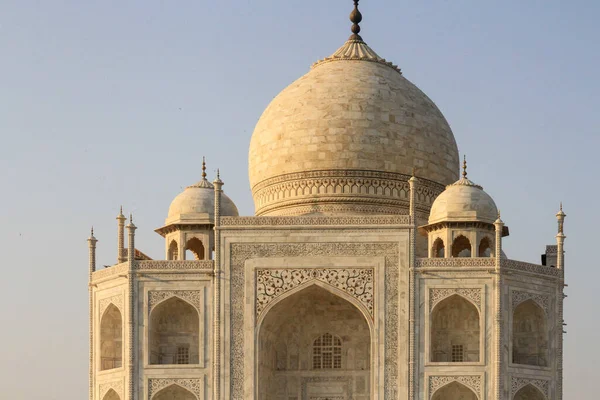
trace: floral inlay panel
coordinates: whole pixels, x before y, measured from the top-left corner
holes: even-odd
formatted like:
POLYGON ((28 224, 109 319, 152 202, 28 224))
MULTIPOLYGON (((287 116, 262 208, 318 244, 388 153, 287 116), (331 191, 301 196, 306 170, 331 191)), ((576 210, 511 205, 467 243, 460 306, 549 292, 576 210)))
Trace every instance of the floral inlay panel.
POLYGON ((347 293, 364 305, 372 318, 374 307, 374 269, 306 268, 304 269, 256 269, 256 276, 257 293, 256 302, 256 315, 259 316, 270 303, 283 294, 301 285, 311 281, 319 281, 330 285, 347 293))

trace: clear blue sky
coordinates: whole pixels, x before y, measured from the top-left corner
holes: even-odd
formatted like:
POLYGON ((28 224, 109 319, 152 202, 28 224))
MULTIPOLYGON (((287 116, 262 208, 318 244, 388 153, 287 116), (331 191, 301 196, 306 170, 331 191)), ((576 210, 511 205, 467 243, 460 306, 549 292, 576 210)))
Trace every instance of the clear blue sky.
MULTIPOLYGON (((153 230, 162 225, 170 202, 185 186, 199 180, 202 155, 206 155, 211 179, 219 166, 227 193, 245 216, 254 213, 247 177, 247 150, 253 127, 269 101, 283 88, 308 70, 311 63, 334 52, 349 35, 351 0, 121 1, 50 1, 4 0, 0 5, 0 188, 0 241, 3 269, 0 311, 2 317, 0 378, 3 399, 79 400, 87 396, 87 236, 93 223, 99 243, 98 264, 112 264, 116 256, 116 215, 120 204, 135 215, 138 248, 154 257, 163 257, 163 241, 153 230)), ((363 38, 382 56, 400 65, 405 75, 435 101, 453 128, 461 152, 469 155, 471 177, 494 197, 512 234, 504 243, 509 257, 537 263, 546 244, 553 244, 556 231, 555 213, 560 200, 565 201, 567 279, 565 365, 565 399, 594 399, 600 353, 597 336, 600 330, 597 257, 598 185, 600 84, 599 71, 600 2, 590 0, 430 1, 362 0, 363 38)))

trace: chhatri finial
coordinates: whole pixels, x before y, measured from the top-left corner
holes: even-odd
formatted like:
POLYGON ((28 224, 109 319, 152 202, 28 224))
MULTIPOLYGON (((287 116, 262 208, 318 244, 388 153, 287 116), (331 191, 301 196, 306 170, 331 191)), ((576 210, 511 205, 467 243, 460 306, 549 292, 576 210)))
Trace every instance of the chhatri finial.
POLYGON ((352 34, 348 40, 357 40, 362 41, 362 37, 359 34, 361 30, 359 24, 362 20, 362 15, 358 9, 359 0, 354 0, 354 9, 350 15, 350 20, 353 24, 351 28, 352 34))
POLYGON ((133 224, 132 215, 132 213, 130 213, 129 219, 131 224, 133 224))
POLYGON ((220 169, 217 169, 217 180, 220 180, 220 169))
POLYGON ((123 214, 123 208, 121 204, 120 209, 120 214, 123 214))
POLYGON ((464 155, 463 164, 463 170, 462 174, 463 178, 467 179, 467 166, 466 155, 464 155))
POLYGON ((206 165, 205 158, 203 155, 202 170, 202 179, 205 180, 206 180, 206 175, 207 177, 206 170, 206 165))
POLYGON ((92 225, 91 230, 91 237, 94 237, 94 229, 92 225))
POLYGON ((560 210, 562 213, 563 209, 563 204, 561 200, 560 205, 560 210))

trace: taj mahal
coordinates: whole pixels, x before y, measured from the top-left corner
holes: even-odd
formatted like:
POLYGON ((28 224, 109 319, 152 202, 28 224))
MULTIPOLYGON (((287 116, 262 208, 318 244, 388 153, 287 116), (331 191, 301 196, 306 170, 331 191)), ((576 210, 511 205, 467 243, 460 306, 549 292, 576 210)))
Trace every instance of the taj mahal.
POLYGON ((509 232, 492 197, 471 179, 478 169, 461 158, 451 127, 432 100, 403 76, 401 69, 376 53, 360 36, 362 16, 354 0, 350 38, 330 56, 312 64, 310 70, 278 94, 265 109, 253 132, 249 148, 248 171, 256 215, 240 216, 234 201, 223 192, 225 176, 207 177, 205 162, 197 166, 200 178, 172 200, 164 224, 154 231, 164 238, 164 260, 153 260, 136 247, 134 220, 120 212, 116 219, 117 245, 114 264, 96 269, 96 237, 89 236, 89 400, 561 400, 563 375, 564 221, 562 206, 556 215, 558 232, 550 232, 539 265, 513 260, 502 249, 509 232))

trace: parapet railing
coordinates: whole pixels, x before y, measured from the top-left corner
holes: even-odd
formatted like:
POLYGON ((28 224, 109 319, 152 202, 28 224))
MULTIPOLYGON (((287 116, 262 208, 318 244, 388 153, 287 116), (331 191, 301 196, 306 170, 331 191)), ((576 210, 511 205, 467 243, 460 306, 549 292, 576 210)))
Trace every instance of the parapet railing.
MULTIPOLYGON (((465 268, 495 269, 495 257, 457 257, 455 258, 423 258, 417 259, 415 267, 418 269, 446 269, 454 268, 458 269, 465 268)), ((562 271, 554 267, 547 266, 507 259, 501 259, 501 268, 507 270, 530 273, 554 277, 561 277, 562 271)))
MULTIPOLYGON (((133 269, 138 272, 177 272, 181 271, 190 272, 196 271, 205 273, 214 271, 214 260, 139 260, 135 262, 133 269)), ((124 262, 94 272, 91 280, 96 281, 111 277, 118 275, 125 275, 129 270, 129 266, 128 262, 124 262)))

